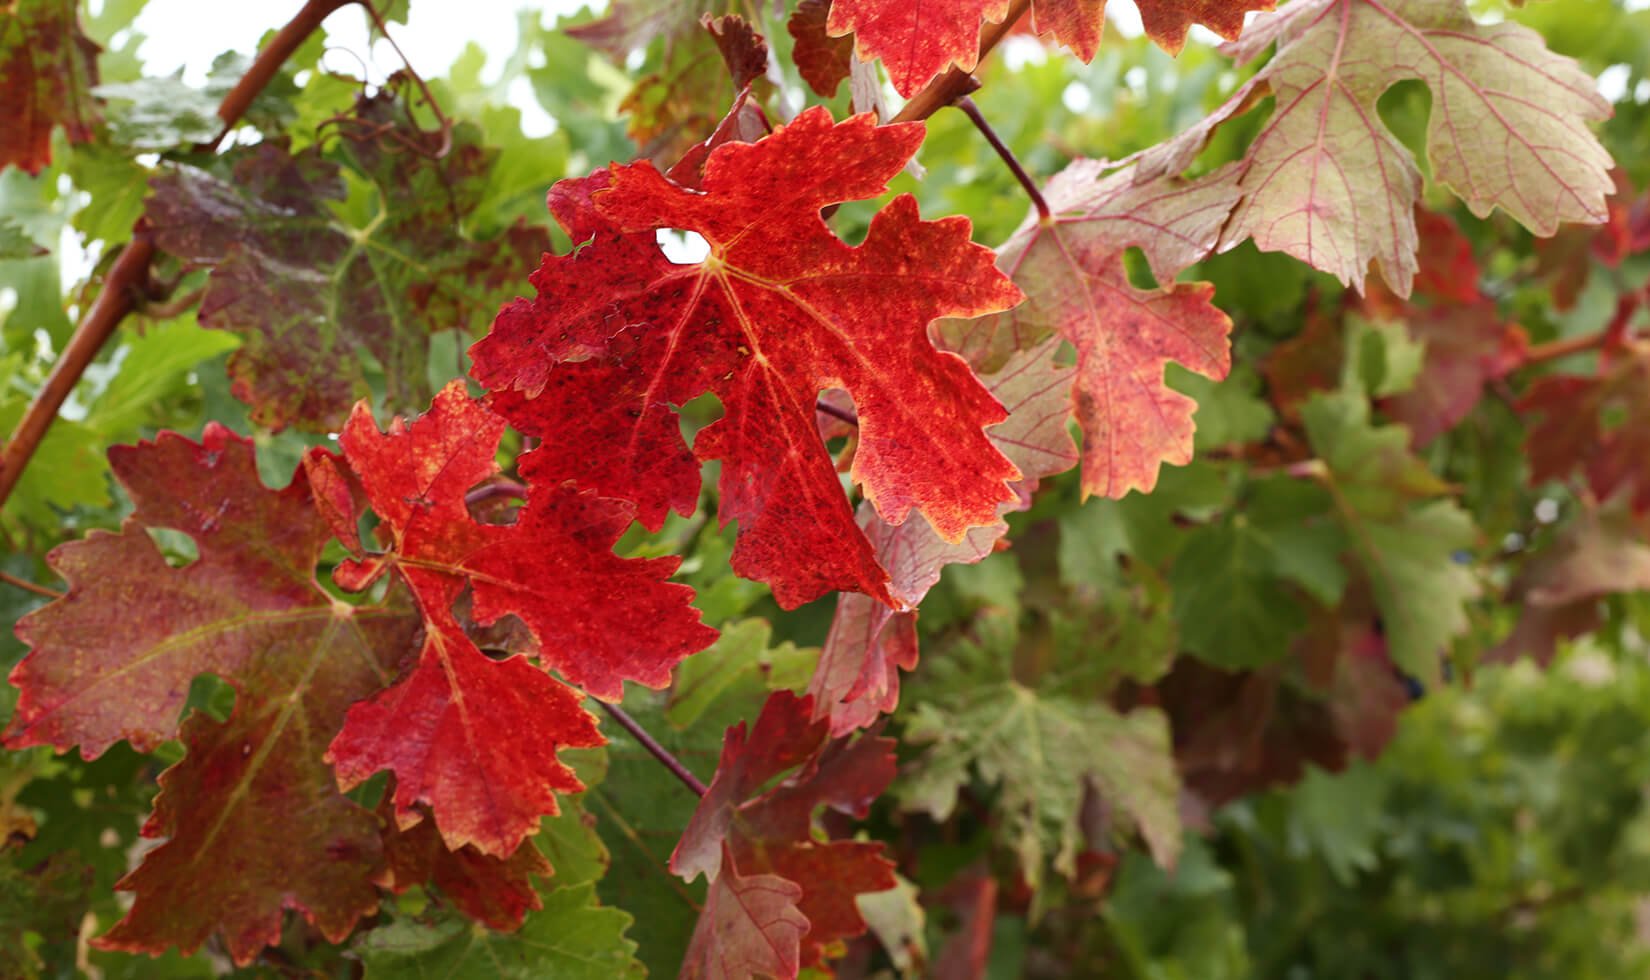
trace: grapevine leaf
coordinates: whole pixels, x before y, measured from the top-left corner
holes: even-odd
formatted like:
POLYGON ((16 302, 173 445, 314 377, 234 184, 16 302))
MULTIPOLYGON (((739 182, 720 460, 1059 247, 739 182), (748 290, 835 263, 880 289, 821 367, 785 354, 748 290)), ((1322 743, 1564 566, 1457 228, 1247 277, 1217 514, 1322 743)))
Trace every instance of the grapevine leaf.
POLYGON ((398 828, 388 793, 378 807, 386 827, 383 844, 385 866, 377 883, 397 893, 427 882, 435 886, 463 913, 493 929, 509 931, 520 926, 528 910, 541 908, 541 898, 533 886, 532 878, 552 875, 554 869, 532 840, 525 840, 512 855, 504 859, 484 854, 471 846, 449 851, 431 821, 426 819, 407 829, 398 828))
POLYGON ((667 50, 697 32, 703 15, 713 14, 726 5, 712 0, 615 0, 602 18, 587 23, 567 28, 566 33, 603 52, 616 63, 622 64, 633 51, 648 47, 655 39, 662 39, 667 50))
POLYGON ((882 59, 893 86, 907 99, 936 76, 954 66, 964 71, 973 71, 977 63, 982 21, 1001 22, 1009 11, 1009 0, 832 0, 827 29, 831 35, 854 34, 857 56, 863 61, 882 59))
POLYGON ((753 89, 768 90, 764 74, 767 62, 767 42, 739 15, 712 18, 707 12, 695 33, 667 48, 661 69, 639 80, 620 104, 620 111, 629 115, 628 135, 641 147, 643 156, 688 172, 697 169, 710 142, 698 143, 701 135, 712 129, 730 94, 736 95, 736 107, 716 129, 724 134, 734 129, 731 123, 751 114, 760 115, 759 98, 751 98, 753 89))
POLYGON ((1610 107, 1575 61, 1549 52, 1538 34, 1515 23, 1477 24, 1460 0, 1304 0, 1257 19, 1231 51, 1239 63, 1252 61, 1275 44, 1278 52, 1256 75, 1202 123, 1142 156, 1141 177, 1183 172, 1219 126, 1272 96, 1277 106, 1239 163, 1203 178, 1201 184, 1231 186, 1240 196, 1219 239, 1222 252, 1251 237, 1262 250, 1286 252, 1361 289, 1371 260, 1398 296, 1408 296, 1415 271, 1417 236, 1413 214, 1422 179, 1409 152, 1382 122, 1376 103, 1393 84, 1410 79, 1425 83, 1433 96, 1426 150, 1436 179, 1454 189, 1481 218, 1498 206, 1539 235, 1552 235, 1560 223, 1605 221, 1611 160, 1585 123, 1609 117, 1610 107))
POLYGON ((1532 417, 1525 443, 1532 484, 1564 477, 1573 469, 1582 468, 1596 498, 1606 500, 1618 493, 1623 494, 1636 514, 1650 513, 1650 345, 1634 344, 1604 364, 1595 376, 1551 375, 1538 379, 1519 402, 1519 410, 1532 417))
POLYGON ((1217 666, 1235 669, 1260 666, 1287 656, 1289 639, 1306 625, 1305 612, 1276 573, 1277 550, 1264 532, 1240 516, 1194 531, 1177 557, 1170 580, 1182 641, 1188 651, 1217 666))
POLYGON ((1526 655, 1545 667, 1556 653, 1558 642, 1596 629, 1600 620, 1599 599, 1612 594, 1650 590, 1650 547, 1644 529, 1620 513, 1587 507, 1564 525, 1558 540, 1535 554, 1515 578, 1509 590, 1509 602, 1519 609, 1519 618, 1510 635, 1485 655, 1487 660, 1504 663, 1526 655))
POLYGON ((831 37, 826 26, 833 0, 803 0, 796 7, 787 23, 788 32, 793 36, 792 60, 804 80, 814 92, 824 98, 833 98, 839 86, 851 74, 854 48, 852 39, 844 37, 831 37))
POLYGON ((1373 427, 1366 399, 1360 394, 1319 395, 1302 407, 1302 416, 1311 445, 1324 461, 1341 517, 1374 594, 1394 664, 1426 684, 1436 684, 1440 674, 1439 659, 1449 641, 1468 627, 1464 603, 1479 593, 1472 570, 1455 560, 1457 552, 1474 546, 1477 532, 1469 515, 1448 499, 1430 499, 1449 489, 1407 450, 1408 432, 1401 426, 1373 427))
POLYGON ((692 936, 679 977, 683 980, 750 980, 757 977, 797 977, 800 967, 800 947, 803 934, 809 931, 810 921, 797 909, 804 890, 794 882, 773 874, 740 875, 729 856, 726 867, 709 888, 699 922, 692 936))
POLYGON ((51 134, 54 126, 62 125, 70 143, 91 142, 97 115, 91 92, 98 82, 97 59, 100 48, 83 33, 73 0, 17 0, 0 21, 0 170, 13 163, 31 175, 38 175, 51 161, 51 134))
POLYGON ((282 908, 297 908, 335 941, 378 904, 370 879, 381 860, 377 818, 340 795, 316 735, 337 730, 351 702, 382 687, 413 646, 417 619, 396 606, 349 607, 332 599, 314 582, 314 569, 329 535, 302 477, 278 493, 260 484, 250 443, 213 424, 198 444, 165 432, 154 442, 110 450, 111 466, 136 506, 120 534, 100 532, 55 551, 52 564, 70 582, 68 595, 21 620, 17 632, 34 650, 11 674, 22 694, 8 734, 8 745, 80 746, 92 758, 122 738, 144 751, 180 734, 187 754, 161 777, 162 791, 143 833, 165 839, 120 886, 138 894, 126 917, 99 942, 109 948, 159 953, 171 944, 190 952, 217 930, 239 964, 279 938, 282 908), (177 720, 193 677, 214 673, 236 687, 238 703, 225 723, 197 713, 178 731, 177 720), (182 569, 169 566, 147 532, 161 527, 188 533, 200 556, 182 569))
POLYGON ((1411 339, 1423 343, 1425 351, 1420 373, 1409 390, 1384 400, 1383 408, 1393 419, 1409 427, 1415 445, 1420 448, 1456 426, 1481 399, 1486 384, 1503 376, 1521 364, 1526 342, 1523 330, 1501 318, 1494 300, 1479 289, 1480 272, 1469 243, 1451 220, 1431 212, 1417 211, 1416 220, 1420 234, 1419 269, 1411 301, 1393 296, 1381 280, 1372 281, 1360 307, 1369 314, 1393 316, 1403 322, 1411 339))
POLYGON ((1185 648, 1207 662, 1227 669, 1254 668, 1287 656, 1292 639, 1307 626, 1307 609, 1298 597, 1301 592, 1328 606, 1339 602, 1347 579, 1340 560, 1347 541, 1333 519, 1331 499, 1320 487, 1286 478, 1254 480, 1247 488, 1245 511, 1191 532, 1168 575, 1180 637, 1185 648))
POLYGON ((494 457, 505 421, 467 395, 462 381, 453 381, 437 395, 429 414, 409 424, 398 420, 380 434, 365 404, 358 405, 338 440, 376 513, 386 522, 389 553, 340 566, 338 578, 347 588, 362 589, 387 567, 397 567, 431 619, 446 615, 466 580, 474 590, 474 616, 483 626, 514 613, 534 632, 542 659, 572 683, 604 699, 619 699, 625 679, 663 689, 676 662, 713 641, 716 633, 699 622, 688 587, 663 582, 680 564, 677 558, 623 560, 610 551, 632 519, 627 505, 536 480, 537 468, 529 463, 521 468, 532 486, 527 504, 511 525, 480 525, 469 514, 465 493, 500 472, 494 457))
MULTIPOLYGON (((1008 0, 834 0, 830 6, 827 30, 832 36, 853 33, 859 58, 867 62, 881 57, 896 90, 906 98, 952 66, 970 72, 976 67, 982 23, 1001 23, 1010 11, 1008 0)), ((1192 24, 1203 23, 1231 41, 1242 31, 1246 11, 1271 9, 1274 0, 1138 0, 1142 22, 1148 36, 1171 54, 1178 53, 1192 24)), ((1068 46, 1085 63, 1093 59, 1103 33, 1105 0, 1033 0, 1031 9, 1033 30, 1068 46)))
POLYGON ((690 728, 711 708, 731 693, 746 690, 793 689, 805 685, 814 672, 817 650, 797 648, 787 641, 770 650, 771 625, 760 618, 724 625, 716 644, 681 663, 668 697, 667 718, 677 728, 690 728))
POLYGON ((860 425, 852 476, 886 521, 898 524, 918 509, 943 538, 958 541, 970 527, 992 523, 1018 472, 991 444, 982 428, 1003 419, 1003 411, 956 356, 932 350, 925 327, 936 316, 990 313, 1014 303, 1020 292, 990 265, 990 252, 969 242, 965 219, 920 222, 912 197, 898 197, 874 218, 864 244, 852 248, 831 234, 818 213, 825 204, 877 195, 908 160, 923 136, 921 126, 876 126, 869 115, 834 124, 826 110, 814 107, 762 141, 724 144, 710 155, 699 192, 672 185, 648 162, 612 168, 552 189, 551 208, 574 240, 590 242, 569 256, 549 256, 532 278, 540 296, 509 305, 474 350, 476 378, 494 390, 493 403, 517 428, 544 441, 530 456, 540 470, 636 503, 643 524, 657 529, 670 509, 689 515, 698 503, 697 459, 721 459, 722 520, 741 522, 732 568, 743 576, 770 583, 780 604, 788 609, 834 589, 855 589, 889 601, 885 574, 857 526, 813 417, 816 397, 824 388, 846 388, 856 403, 860 425), (689 453, 672 409, 708 391, 720 397, 726 415, 699 433, 689 453), (711 250, 702 263, 675 266, 654 242, 659 228, 693 230, 711 250))
POLYGON ((1176 734, 1175 759, 1187 788, 1213 807, 1271 786, 1292 784, 1301 778, 1308 762, 1333 770, 1345 767, 1346 751, 1328 707, 1283 682, 1277 667, 1238 673, 1223 672, 1192 658, 1182 658, 1155 689, 1176 734))
MULTIPOLYGON (((1137 0, 1142 25, 1148 37, 1172 55, 1180 52, 1191 25, 1202 24, 1228 40, 1235 40, 1243 31, 1246 12, 1273 9, 1274 0, 1137 0)), ((1038 35, 1050 35, 1067 46, 1084 62, 1092 61, 1101 38, 1106 0, 1033 0, 1032 11, 1034 29, 1038 35)))
POLYGON ((501 980, 531 980, 552 976, 562 980, 639 980, 646 972, 634 957, 635 945, 625 934, 632 918, 623 911, 598 905, 593 883, 550 890, 543 898, 543 908, 528 915, 525 925, 513 933, 497 933, 471 928, 458 919, 431 926, 404 919, 367 933, 358 947, 367 970, 366 976, 375 980, 431 980, 435 978, 486 977, 501 980))
POLYGON ((451 609, 468 583, 472 588, 474 619, 486 626, 509 612, 527 624, 545 663, 598 696, 617 697, 626 678, 663 687, 675 662, 714 638, 688 604, 691 590, 664 582, 678 559, 624 560, 610 550, 628 522, 628 508, 563 486, 536 484, 514 525, 482 525, 469 516, 464 494, 499 471, 494 456, 505 424, 453 382, 437 396, 429 414, 409 424, 398 419, 382 434, 364 405, 359 405, 339 440, 377 515, 388 553, 341 564, 334 576, 345 588, 364 589, 390 567, 410 586, 426 624, 426 641, 417 666, 393 688, 353 709, 329 752, 342 784, 353 786, 381 768, 396 772, 396 819, 404 830, 423 818, 417 803, 430 807, 449 849, 471 845, 500 858, 513 853, 543 815, 556 813, 555 792, 577 792, 582 784, 555 756, 556 748, 602 744, 593 717, 579 704, 580 696, 517 655, 494 663, 467 637, 451 609))
POLYGON ((8 217, 0 219, 0 261, 38 257, 50 254, 50 250, 36 243, 33 238, 18 224, 8 217))
POLYGON ((773 874, 803 887, 796 905, 809 924, 801 955, 804 966, 817 962, 828 944, 865 932, 866 924, 855 903, 855 895, 894 888, 893 865, 881 855, 882 844, 816 840, 812 829, 814 812, 823 805, 860 817, 894 778, 893 740, 871 737, 830 743, 827 724, 810 719, 811 704, 782 690, 771 695, 748 736, 744 722, 727 730, 718 771, 671 857, 671 870, 689 880, 703 873, 715 883, 726 874, 773 874), (798 770, 764 793, 760 789, 791 768, 798 770))
MULTIPOLYGON (((899 671, 914 669, 918 656, 915 611, 897 611, 858 592, 840 595, 836 614, 808 691, 813 697, 817 714, 830 717, 832 733, 838 735, 871 724, 880 714, 892 711, 899 699, 899 671)), ((1054 363, 1060 337, 1050 337, 1028 351, 1015 353, 993 373, 982 375, 981 381, 1010 413, 1007 420, 989 430, 992 441, 1023 473, 1016 500, 999 506, 1000 515, 1027 508, 1038 480, 1071 468, 1077 453, 1065 426, 1072 371, 1054 363)), ((860 506, 860 524, 891 576, 890 589, 900 603, 914 610, 937 581, 946 564, 979 562, 992 552, 1008 530, 1001 516, 994 524, 971 529, 959 543, 945 542, 919 515, 896 527, 880 519, 869 505, 860 506)), ((942 327, 940 345, 977 364, 992 351, 984 331, 962 333, 942 327)))
MULTIPOLYGON (((1123 673, 1137 673, 1119 661, 1138 657, 1137 645, 1173 649, 1171 636, 1160 639, 1128 628, 1138 614, 1115 608, 1094 616, 1085 612, 1035 640, 1035 654, 1022 654, 1017 613, 997 610, 975 615, 965 637, 955 639, 912 694, 917 706, 906 729, 907 741, 918 751, 894 789, 903 807, 944 820, 953 813, 960 793, 975 772, 989 790, 1000 839, 1014 852, 1036 902, 1050 864, 1062 875, 1073 876, 1086 840, 1081 815, 1085 798, 1096 792, 1110 815, 1110 823, 1124 832, 1137 830, 1158 862, 1171 866, 1180 852, 1179 789, 1165 717, 1155 708, 1141 707, 1123 715, 1110 707, 1102 695, 1123 673), (1017 666, 1035 658, 1039 664, 1034 686, 1017 666)), ((1124 607, 1133 600, 1119 592, 1124 607)))
POLYGON ((1165 365, 1172 362, 1211 379, 1223 379, 1230 368, 1229 319, 1210 303, 1214 288, 1206 284, 1173 284, 1153 291, 1130 284, 1123 266, 1124 247, 1138 244, 1164 282, 1208 251, 1231 199, 1224 189, 1190 187, 1171 181, 1136 183, 1128 168, 1099 180, 1100 163, 1080 160, 1052 182, 1047 196, 1056 218, 1029 221, 1000 252, 999 264, 1027 294, 1027 301, 1009 312, 968 325, 965 329, 990 332, 1012 346, 1023 347, 1056 333, 1077 349, 1077 376, 1073 390, 1074 410, 1085 437, 1082 453, 1084 493, 1119 498, 1132 489, 1151 492, 1162 461, 1182 466, 1192 458, 1195 402, 1164 384, 1165 365))
POLYGON ((1038 691, 1008 681, 985 684, 948 704, 920 704, 907 725, 907 739, 923 750, 896 791, 906 808, 923 811, 941 821, 950 816, 972 769, 989 785, 1002 789, 997 808, 1004 821, 1003 835, 1020 860, 1022 870, 1033 892, 1040 890, 1046 863, 1068 876, 1076 872, 1076 858, 1084 840, 1078 813, 1090 779, 1117 809, 1123 824, 1137 827, 1160 864, 1171 865, 1180 851, 1180 827, 1176 809, 1179 783, 1172 760, 1168 726, 1160 711, 1139 707, 1125 716, 1096 701, 1038 691))
POLYGON ((357 351, 365 350, 381 364, 391 407, 408 410, 425 402, 428 337, 446 329, 471 330, 507 296, 506 281, 511 272, 549 246, 545 233, 520 226, 489 242, 471 242, 462 230, 467 217, 484 195, 495 155, 481 147, 475 126, 457 126, 450 151, 437 162, 415 147, 389 152, 379 139, 427 140, 423 134, 409 133, 395 87, 359 103, 340 141, 346 157, 377 191, 377 212, 359 229, 335 216, 335 205, 347 195, 342 169, 311 148, 294 156, 269 140, 239 156, 231 182, 180 164, 157 177, 148 210, 159 246, 189 263, 212 269, 200 313, 203 325, 238 333, 245 343, 228 361, 236 395, 252 407, 254 420, 273 427, 337 428, 366 384, 357 351))

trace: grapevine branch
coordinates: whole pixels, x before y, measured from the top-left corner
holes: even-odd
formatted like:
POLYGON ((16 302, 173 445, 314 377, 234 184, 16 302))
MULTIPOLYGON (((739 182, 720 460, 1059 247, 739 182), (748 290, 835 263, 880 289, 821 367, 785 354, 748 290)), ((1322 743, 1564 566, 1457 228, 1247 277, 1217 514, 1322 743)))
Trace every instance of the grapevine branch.
POLYGON ((107 275, 103 287, 85 317, 77 327, 39 392, 34 397, 0 456, 0 505, 7 499, 72 389, 124 317, 141 306, 151 290, 150 265, 156 251, 146 223, 140 219, 131 242, 121 251, 107 275))
POLYGON ((1617 307, 1609 323, 1597 332, 1580 336, 1560 339, 1530 346, 1525 352, 1522 362, 1525 366, 1542 363, 1593 350, 1613 351, 1626 343, 1630 334, 1629 325, 1641 306, 1650 305, 1650 287, 1622 295, 1618 300, 1617 307))
POLYGON ((1522 360, 1524 366, 1544 363, 1588 351, 1601 349, 1609 338, 1609 330, 1601 330, 1596 332, 1574 337, 1564 338, 1530 346, 1526 351, 1522 360))
POLYGON ((1049 207, 1035 182, 1007 145, 1001 139, 983 115, 970 96, 962 95, 952 104, 965 113, 973 124, 997 153, 1027 193, 1042 220, 1046 221, 1052 216, 1049 207))
MULTIPOLYGON (((76 328, 64 350, 0 454, 0 505, 4 504, 76 384, 123 319, 149 302, 166 298, 150 276, 156 249, 148 226, 140 219, 131 239, 115 259, 96 300, 76 328)), ((212 141, 196 148, 203 152, 214 152, 289 58, 332 12, 359 0, 310 0, 259 54, 247 72, 225 96, 217 111, 223 127, 212 141)))
POLYGON ((0 582, 43 596, 53 599, 63 598, 64 593, 38 584, 0 570, 0 582))
POLYGON ((651 754, 696 795, 702 797, 708 792, 707 787, 672 754, 647 732, 639 723, 620 707, 597 699, 597 703, 619 724, 624 728, 651 754))
POLYGON ((822 400, 818 400, 815 407, 816 411, 857 427, 859 423, 857 416, 853 413, 830 404, 822 400))

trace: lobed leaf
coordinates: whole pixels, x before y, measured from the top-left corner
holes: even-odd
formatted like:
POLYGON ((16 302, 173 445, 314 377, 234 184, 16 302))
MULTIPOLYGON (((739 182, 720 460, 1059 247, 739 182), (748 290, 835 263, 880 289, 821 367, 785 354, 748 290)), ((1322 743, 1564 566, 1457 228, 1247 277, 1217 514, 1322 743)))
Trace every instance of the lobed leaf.
POLYGON ((573 489, 535 481, 523 510, 510 525, 481 525, 469 515, 465 494, 499 471, 494 456, 505 422, 465 394, 463 382, 455 380, 437 396, 429 414, 409 424, 398 419, 381 434, 363 403, 340 436, 340 444, 378 517, 387 552, 340 565, 336 577, 348 589, 362 590, 390 568, 410 587, 426 626, 425 645, 413 670, 392 688, 354 708, 329 752, 342 784, 352 787, 382 768, 396 772, 396 816, 403 830, 422 819, 421 803, 432 811, 449 849, 470 845, 499 858, 512 854, 545 814, 557 813, 555 796, 582 788, 572 771, 555 759, 557 748, 601 745, 594 719, 580 704, 581 696, 518 656, 493 662, 465 634, 452 609, 467 584, 472 588, 474 618, 484 626, 512 613, 528 625, 544 663, 598 696, 617 698, 626 679, 663 687, 674 663, 715 638, 689 605, 691 590, 665 582, 678 559, 625 560, 610 551, 629 521, 629 508, 573 489))
POLYGON ((540 296, 509 305, 474 351, 476 378, 493 390, 491 404, 521 430, 544 441, 529 457, 536 469, 636 503, 642 523, 657 528, 669 510, 692 514, 698 499, 698 460, 721 460, 721 520, 741 523, 732 563, 737 574, 770 583, 781 606, 791 608, 833 589, 854 589, 891 602, 885 573, 858 527, 814 421, 814 401, 824 388, 846 388, 858 408, 859 440, 851 475, 885 520, 898 525, 917 509, 947 541, 992 521, 1018 472, 991 444, 982 429, 1004 413, 958 357, 933 350, 925 330, 934 317, 997 311, 1017 301, 1020 292, 989 265, 990 252, 968 242, 966 219, 919 222, 912 198, 898 197, 875 217, 863 245, 849 247, 829 231, 818 211, 828 204, 878 195, 911 155, 921 138, 920 126, 876 126, 868 115, 833 124, 827 111, 816 107, 757 143, 728 143, 709 155, 699 191, 671 184, 648 162, 610 168, 552 189, 551 210, 581 248, 567 256, 548 256, 533 278, 540 296), (725 412, 686 449, 673 408, 709 391, 720 398, 725 412), (696 232, 710 247, 704 262, 675 266, 654 242, 660 227, 696 232))
MULTIPOLYGON (((896 885, 892 864, 881 856, 882 844, 817 840, 813 832, 813 813, 824 805, 860 817, 894 778, 893 740, 871 737, 830 743, 827 724, 812 719, 809 701, 782 690, 771 695, 749 733, 744 722, 728 730, 716 774, 671 857, 670 869, 690 881, 703 873, 713 884, 696 936, 720 928, 715 919, 732 911, 712 909, 716 901, 735 900, 742 906, 751 878, 773 876, 801 890, 790 900, 807 924, 800 952, 802 965, 814 965, 830 943, 865 932, 867 926, 853 899, 859 894, 886 890, 896 885), (723 878, 733 879, 724 900, 715 895, 723 878), (792 768, 795 772, 764 792, 765 785, 792 768)), ((773 886, 763 907, 773 912, 772 896, 790 890, 773 886)))
POLYGON ((1499 207, 1539 235, 1552 235, 1562 221, 1601 222, 1607 217, 1603 198, 1611 191, 1610 158, 1586 124, 1611 114, 1590 78, 1571 59, 1550 53, 1537 33, 1514 23, 1478 24, 1460 0, 1303 0, 1257 20, 1231 52, 1239 63, 1254 60, 1275 43, 1277 53, 1256 75, 1202 123, 1140 156, 1141 179, 1185 171, 1218 126, 1272 97, 1276 108, 1237 164, 1199 179, 1202 186, 1230 188, 1239 195, 1217 245, 1222 252, 1252 238, 1262 250, 1283 251, 1360 289, 1372 260, 1398 297, 1408 296, 1417 266, 1414 211, 1421 185, 1421 175, 1409 152, 1382 122, 1376 102, 1393 84, 1410 79, 1425 83, 1433 96, 1426 148, 1435 178, 1453 189, 1480 218, 1499 207))
POLYGON ((15 0, 0 23, 0 170, 13 163, 29 174, 39 174, 51 161, 51 133, 60 124, 71 143, 91 142, 98 115, 91 91, 98 83, 97 58, 100 48, 83 33, 74 0, 15 0))
POLYGON ((234 960, 243 964, 280 937, 282 908, 297 908, 335 942, 378 905, 371 879, 382 860, 377 818, 341 795, 323 756, 325 740, 338 729, 350 704, 386 684, 415 644, 417 619, 399 603, 355 607, 335 601, 314 581, 314 569, 330 533, 314 507, 303 476, 280 492, 259 483, 251 443, 213 423, 198 444, 165 432, 154 442, 110 450, 111 466, 136 506, 119 534, 100 532, 56 550, 51 562, 69 582, 68 595, 19 621, 18 633, 33 650, 10 676, 22 693, 6 737, 9 747, 48 744, 94 757, 122 738, 143 751, 180 736, 186 756, 166 772, 145 836, 165 839, 119 886, 138 893, 126 917, 98 942, 106 948, 159 953, 172 944, 191 952, 217 931, 234 960), (225 723, 197 713, 179 729, 177 721, 193 678, 215 673, 237 689, 236 706, 225 723), (196 543, 199 558, 181 569, 169 565, 148 534, 161 527, 184 532, 196 543))
POLYGON ((202 325, 237 333, 244 344, 228 361, 236 396, 251 407, 254 420, 275 428, 336 429, 366 389, 362 350, 379 362, 391 407, 410 411, 428 398, 427 365, 430 335, 445 330, 469 331, 497 310, 510 272, 547 249, 546 233, 520 225, 489 241, 473 242, 464 229, 469 213, 483 197, 495 154, 482 148, 475 126, 456 126, 448 154, 437 159, 425 145, 429 135, 409 130, 395 86, 362 101, 340 130, 346 159, 377 191, 377 212, 362 229, 338 217, 337 206, 347 195, 346 171, 313 147, 296 155, 269 140, 237 156, 231 181, 185 165, 174 166, 155 179, 147 211, 158 246, 186 262, 211 269, 200 311, 202 325), (410 144, 393 153, 378 142, 397 138, 410 144))

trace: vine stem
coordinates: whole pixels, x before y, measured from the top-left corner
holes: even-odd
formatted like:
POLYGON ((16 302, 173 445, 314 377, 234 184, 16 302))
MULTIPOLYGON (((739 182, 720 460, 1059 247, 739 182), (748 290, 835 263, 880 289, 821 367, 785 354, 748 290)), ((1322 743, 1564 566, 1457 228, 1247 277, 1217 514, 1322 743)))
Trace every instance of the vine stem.
POLYGON ((1594 333, 1533 345, 1526 350, 1521 363, 1525 366, 1548 362, 1591 350, 1613 351, 1626 344, 1630 336, 1629 325, 1641 306, 1650 304, 1650 287, 1621 295, 1611 320, 1604 328, 1594 333))
POLYGON ((830 404, 822 400, 817 400, 815 407, 816 411, 837 419, 847 424, 857 427, 859 423, 857 416, 853 413, 830 404))
MULTIPOLYGON (((923 121, 945 106, 955 103, 957 99, 978 89, 980 82, 970 73, 954 67, 939 76, 914 95, 890 122, 923 121)), ((984 59, 1004 38, 1030 7, 1031 0, 1013 0, 1005 17, 1000 23, 987 24, 982 30, 980 46, 976 64, 984 59)))
POLYGON ((0 570, 0 581, 18 588, 43 596, 54 599, 64 598, 65 593, 38 584, 0 570))
POLYGON ((707 787, 672 754, 647 732, 639 723, 620 707, 597 699, 602 708, 635 738, 651 754, 697 796, 702 797, 708 792, 707 787))
POLYGON ((1530 346, 1526 351, 1521 363, 1526 366, 1543 363, 1603 347, 1610 335, 1608 330, 1601 330, 1594 333, 1581 336, 1561 339, 1530 346))
POLYGON ((1000 138, 971 97, 964 95, 954 100, 953 105, 965 113, 973 124, 997 153, 1024 189, 1035 207, 1041 220, 1046 221, 1051 217, 1050 209, 1035 182, 1011 150, 1000 138))
POLYGON ((256 98, 275 77, 284 64, 332 12, 360 0, 309 0, 260 53, 248 70, 222 100, 217 113, 224 126, 217 137, 202 149, 209 151, 216 149, 244 115, 256 98))
POLYGON ((147 224, 140 218, 131 242, 123 248, 107 275, 103 287, 21 419, 15 432, 0 453, 0 505, 8 498, 73 388, 119 323, 145 300, 150 282, 149 272, 155 249, 147 224))
MULTIPOLYGON (((104 286, 80 323, 0 454, 0 507, 4 504, 76 384, 123 319, 149 302, 166 298, 156 288, 149 271, 157 250, 144 218, 134 228, 133 239, 122 248, 106 276, 104 286)), ((215 140, 196 149, 214 152, 289 58, 332 12, 359 0, 310 0, 259 54, 247 72, 225 96, 217 111, 223 126, 215 140)))

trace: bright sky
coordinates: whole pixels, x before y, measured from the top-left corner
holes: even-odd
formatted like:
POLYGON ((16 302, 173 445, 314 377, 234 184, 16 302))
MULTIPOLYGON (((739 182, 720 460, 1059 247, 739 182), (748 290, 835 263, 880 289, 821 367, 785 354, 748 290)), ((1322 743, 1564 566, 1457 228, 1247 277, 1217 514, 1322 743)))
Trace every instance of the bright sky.
MULTIPOLYGON (((226 49, 252 54, 262 33, 285 22, 301 6, 302 0, 255 3, 204 3, 200 0, 148 0, 135 25, 147 37, 140 52, 150 74, 166 74, 183 67, 186 80, 200 83, 214 58, 226 49)), ((587 6, 604 7, 606 0, 541 0, 529 5, 520 0, 411 0, 410 24, 391 27, 397 41, 415 68, 425 75, 442 75, 472 40, 488 53, 494 67, 516 47, 518 9, 536 9, 546 23, 587 6)), ((346 7, 326 22, 330 40, 340 53, 329 56, 329 65, 347 73, 361 71, 357 56, 366 63, 370 81, 378 81, 399 67, 399 59, 384 41, 368 47, 366 18, 358 11, 346 7)), ((524 80, 509 93, 511 102, 523 111, 523 126, 528 135, 542 135, 554 129, 554 122, 537 106, 524 80)), ((1132 4, 1112 3, 1106 7, 1112 29, 1133 37, 1141 31, 1138 13, 1132 4)), ((1627 68, 1618 66, 1604 72, 1599 80, 1602 93, 1614 102, 1626 95, 1627 68)), ((1199 27, 1193 32, 1202 43, 1218 43, 1218 38, 1199 27)), ((1625 0, 1630 10, 1650 7, 1650 0, 1625 0)), ((1647 81, 1632 95, 1645 98, 1647 81)))
MULTIPOLYGON (((183 66, 187 81, 201 81, 212 61, 221 51, 234 50, 252 54, 262 33, 280 26, 302 7, 302 0, 281 0, 259 3, 204 3, 200 0, 149 0, 136 21, 136 28, 148 37, 141 50, 148 72, 162 75, 183 66)), ((546 23, 587 6, 605 6, 604 0, 541 0, 532 4, 516 0, 412 0, 409 25, 392 25, 391 30, 403 51, 423 75, 442 75, 469 42, 475 41, 495 60, 501 60, 516 48, 518 9, 538 9, 546 23)), ((364 57, 380 78, 399 67, 398 60, 386 44, 379 42, 368 57, 366 17, 357 9, 345 8, 326 20, 330 43, 364 57)))

